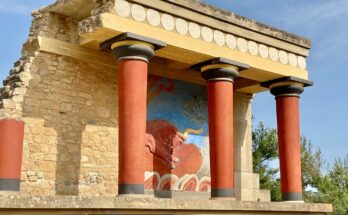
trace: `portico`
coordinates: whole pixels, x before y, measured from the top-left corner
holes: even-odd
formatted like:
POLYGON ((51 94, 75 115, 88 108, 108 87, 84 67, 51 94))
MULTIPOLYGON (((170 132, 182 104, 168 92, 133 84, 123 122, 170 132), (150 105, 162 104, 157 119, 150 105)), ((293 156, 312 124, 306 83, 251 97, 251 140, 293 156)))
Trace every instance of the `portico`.
MULTIPOLYGON (((208 95, 210 153, 210 160, 212 187, 212 197, 235 197, 233 162, 243 162, 235 160, 233 150, 233 92, 248 94, 254 94, 270 89, 272 93, 282 85, 290 84, 283 79, 289 79, 292 86, 309 86, 305 57, 308 56, 309 42, 302 38, 297 43, 272 36, 265 36, 264 32, 250 33, 250 39, 239 33, 246 31, 236 26, 232 28, 219 20, 228 30, 224 31, 217 25, 210 26, 201 25, 196 22, 201 18, 209 24, 212 18, 202 17, 191 10, 181 8, 177 14, 166 14, 162 9, 168 5, 161 3, 157 5, 157 10, 149 9, 155 5, 145 1, 138 2, 116 1, 116 10, 114 14, 106 13, 83 20, 79 25, 81 39, 80 46, 92 49, 99 49, 98 43, 105 50, 105 43, 110 49, 110 42, 117 41, 118 37, 125 37, 129 34, 138 38, 135 40, 142 43, 151 40, 150 44, 153 48, 156 43, 166 44, 155 52, 155 59, 149 61, 149 68, 151 74, 151 65, 159 59, 166 62, 167 70, 175 71, 170 74, 162 72, 156 73, 157 75, 200 84, 207 86, 208 95), (189 14, 192 20, 186 20, 189 14)), ((299 122, 293 122, 283 118, 283 113, 292 108, 291 103, 279 104, 282 96, 277 96, 277 101, 279 136, 280 140, 285 136, 291 136, 290 140, 286 139, 280 141, 280 154, 282 174, 283 201, 302 201, 302 193, 299 154, 299 150, 288 152, 287 145, 299 145, 299 122), (292 182, 287 183, 289 178, 285 170, 290 163, 297 171, 292 182), (283 161, 288 153, 298 154, 290 161, 283 161), (296 184, 296 189, 287 189, 289 184, 296 184), (291 123, 291 129, 282 129, 291 123)), ((119 176, 127 175, 120 171, 119 176)), ((130 91, 121 98, 126 98, 130 91)), ((146 119, 142 117, 142 125, 146 119)), ((129 105, 124 109, 133 107, 129 105)), ((120 163, 124 162, 121 158, 120 163)), ((114 55, 118 53, 113 51, 114 55)))
MULTIPOLYGON (((304 213, 323 214, 331 210, 329 206, 303 203, 300 149, 300 133, 299 98, 305 87, 311 86, 306 68, 306 62, 311 45, 309 40, 204 4, 198 1, 123 0, 94 1, 90 0, 59 1, 40 10, 34 20, 32 36, 23 47, 24 60, 10 74, 21 73, 21 78, 28 77, 27 82, 15 83, 16 77, 11 77, 4 83, 16 93, 0 94, 4 105, 0 118, 0 131, 12 134, 19 138, 15 140, 16 157, 0 156, 0 199, 0 207, 11 211, 20 205, 37 208, 38 212, 45 213, 39 200, 30 196, 37 195, 45 201, 58 203, 65 210, 78 211, 81 205, 90 213, 92 208, 98 208, 101 214, 108 210, 115 214, 128 213, 170 213, 201 214, 237 214, 241 213, 260 214, 299 214, 304 213), (283 203, 270 203, 270 191, 260 189, 258 173, 253 173, 252 158, 252 98, 257 94, 266 91, 275 96, 276 115, 278 124, 279 154, 283 203), (5 191, 16 191, 19 197, 12 206, 1 194, 5 191), (57 34, 51 29, 63 29, 64 35, 57 34), (15 111, 11 109, 10 102, 16 102, 15 111), (9 163, 14 166, 7 172, 9 163), (16 183, 8 185, 8 179, 16 183)), ((9 152, 9 136, 0 136, 0 155, 9 152)), ((54 208, 54 204, 48 204, 47 209, 54 208)))

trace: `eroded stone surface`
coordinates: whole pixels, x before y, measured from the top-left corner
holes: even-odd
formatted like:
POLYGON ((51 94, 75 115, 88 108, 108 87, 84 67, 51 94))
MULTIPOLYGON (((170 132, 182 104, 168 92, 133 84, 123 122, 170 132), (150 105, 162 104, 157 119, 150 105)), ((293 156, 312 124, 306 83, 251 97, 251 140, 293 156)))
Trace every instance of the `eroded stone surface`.
POLYGON ((323 214, 332 210, 331 205, 321 204, 286 203, 245 202, 226 200, 214 200, 166 199, 156 199, 149 197, 142 198, 120 197, 71 197, 67 196, 51 197, 35 197, 5 196, 0 194, 0 208, 13 210, 27 208, 36 209, 39 211, 45 209, 66 209, 70 210, 77 209, 81 210, 86 209, 92 209, 99 208, 98 210, 94 210, 94 212, 99 211, 103 214, 107 212, 112 214, 123 213, 130 213, 132 210, 145 213, 158 214, 168 213, 176 211, 176 215, 180 210, 179 214, 192 214, 199 211, 199 214, 216 214, 218 213, 213 211, 223 211, 224 214, 240 214, 240 212, 251 214, 305 214, 323 214), (106 211, 102 212, 104 208, 106 211))

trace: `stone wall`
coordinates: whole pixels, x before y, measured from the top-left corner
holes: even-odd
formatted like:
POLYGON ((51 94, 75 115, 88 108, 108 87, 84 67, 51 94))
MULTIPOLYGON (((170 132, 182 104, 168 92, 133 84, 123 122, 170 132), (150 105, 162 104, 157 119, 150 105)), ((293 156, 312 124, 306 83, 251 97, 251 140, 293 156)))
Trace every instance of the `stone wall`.
POLYGON ((115 70, 104 66, 95 65, 65 57, 50 54, 37 51, 35 40, 39 35, 75 44, 80 40, 77 31, 77 22, 69 17, 41 10, 33 13, 33 20, 28 39, 23 48, 23 56, 14 66, 0 91, 0 119, 11 118, 23 120, 25 124, 25 134, 23 154, 22 177, 21 190, 23 194, 34 195, 114 195, 117 191, 117 154, 117 79, 115 70))
MULTIPOLYGON (((4 82, 4 87, 0 89, 0 119, 9 118, 19 119, 25 121, 25 137, 24 141, 21 190, 23 195, 51 195, 114 196, 117 192, 118 159, 117 100, 117 73, 114 68, 89 63, 71 58, 38 51, 35 41, 39 35, 70 43, 77 44, 79 40, 76 21, 68 17, 40 10, 33 13, 33 22, 28 40, 22 50, 23 57, 16 63, 9 76, 4 82)), ((247 95, 235 95, 235 134, 236 148, 235 152, 236 164, 236 178, 237 198, 245 200, 258 200, 255 193, 258 189, 258 176, 252 173, 251 140, 251 97, 247 95), (243 196, 241 188, 251 191, 243 196)), ((92 13, 109 9, 112 1, 98 1, 97 7, 92 13)))
POLYGON ((0 118, 13 118, 18 119, 22 117, 23 98, 26 93, 26 90, 29 85, 29 81, 32 79, 31 75, 32 65, 38 54, 37 50, 38 48, 34 41, 36 40, 38 36, 44 36, 67 42, 76 44, 80 40, 77 31, 77 21, 73 20, 72 18, 57 14, 44 11, 35 11, 33 14, 33 19, 28 38, 22 49, 22 56, 14 65, 10 72, 9 76, 3 82, 4 87, 0 88, 0 118))
POLYGON ((111 195, 116 193, 117 169, 117 84, 116 73, 113 69, 80 62, 67 58, 44 53, 40 53, 35 59, 31 66, 31 74, 32 78, 23 100, 23 119, 26 123, 22 181, 22 192, 38 195, 76 195, 80 194, 91 195, 111 195))
POLYGON ((253 172, 252 142, 252 102, 253 96, 244 94, 235 93, 234 98, 234 141, 235 177, 236 197, 238 200, 249 201, 271 201, 270 190, 260 190, 259 174, 253 172))

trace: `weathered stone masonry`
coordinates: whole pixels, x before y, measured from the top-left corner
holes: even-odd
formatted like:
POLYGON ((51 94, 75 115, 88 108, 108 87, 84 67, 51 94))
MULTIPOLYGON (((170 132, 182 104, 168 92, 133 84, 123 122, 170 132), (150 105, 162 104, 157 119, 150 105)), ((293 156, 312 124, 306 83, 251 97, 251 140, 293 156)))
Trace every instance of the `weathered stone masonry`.
POLYGON ((16 63, 9 76, 4 82, 4 87, 1 92, 1 118, 11 118, 20 119, 25 122, 25 136, 23 154, 22 177, 22 192, 26 194, 41 195, 56 195, 60 194, 77 195, 113 195, 117 190, 117 130, 117 80, 115 71, 111 68, 86 63, 69 58, 41 52, 35 53, 35 48, 28 45, 37 35, 43 35, 69 42, 76 43, 76 30, 70 26, 77 26, 68 18, 60 15, 36 13, 28 42, 24 47, 23 52, 26 56, 16 63))
MULTIPOLYGON (((34 12, 34 19, 29 38, 23 49, 23 58, 16 63, 4 85, 2 92, 2 101, 3 105, 1 118, 11 118, 20 119, 25 122, 25 137, 24 141, 21 190, 24 194, 43 195, 115 195, 117 191, 118 160, 117 129, 117 74, 114 68, 85 62, 71 58, 43 52, 37 52, 35 40, 39 35, 71 43, 77 43, 76 28, 76 22, 70 18, 59 14, 34 12)), ((238 198, 243 198, 240 188, 245 178, 250 178, 243 189, 248 189, 257 195, 268 195, 259 193, 258 185, 254 186, 254 182, 252 170, 236 167, 237 175, 237 194, 238 198)), ((251 129, 246 136, 238 137, 236 144, 245 145, 242 141, 248 141, 245 137, 250 135, 251 129)), ((245 115, 247 121, 251 120, 250 115, 245 115)), ((235 155, 239 157, 239 146, 235 155)), ((243 129, 242 124, 235 129, 243 129)), ((237 99, 237 111, 239 106, 239 99, 237 99)), ((243 118, 242 114, 237 116, 243 118)), ((240 162, 236 161, 238 167, 240 162)))
MULTIPOLYGON (((0 214, 15 211, 19 208, 36 208, 33 213, 47 213, 43 208, 52 209, 57 213, 81 213, 92 214, 96 212, 117 214, 128 213, 180 213, 221 214, 238 214, 242 211, 252 214, 295 214, 310 213, 321 214, 331 211, 331 205, 302 204, 302 193, 299 151, 299 111, 298 98, 304 87, 311 85, 306 68, 306 62, 311 44, 309 40, 205 4, 200 1, 171 0, 58 0, 53 4, 32 13, 33 19, 28 39, 23 47, 22 56, 15 64, 0 91, 0 132, 9 131, 0 146, 1 152, 21 147, 22 142, 8 137, 13 133, 5 127, 14 124, 13 135, 21 135, 21 121, 25 123, 24 132, 22 167, 18 168, 18 160, 7 156, 5 161, 0 159, 0 190, 16 191, 20 174, 20 191, 14 195, 0 191, 0 214), (209 122, 205 121, 201 127, 187 119, 183 124, 156 116, 150 119, 167 128, 163 143, 156 143, 161 135, 150 140, 161 149, 149 152, 153 159, 153 166, 159 162, 170 164, 169 173, 179 165, 181 160, 174 156, 174 150, 170 151, 170 147, 180 150, 180 145, 189 146, 202 144, 207 147, 197 149, 197 163, 207 174, 202 181, 196 176, 202 172, 185 172, 179 177, 164 172, 160 179, 168 177, 169 192, 145 191, 146 197, 134 198, 133 194, 143 194, 144 181, 142 159, 142 136, 132 129, 135 125, 140 132, 149 121, 145 117, 145 105, 161 106, 160 102, 174 92, 175 81, 181 81, 175 95, 183 97, 184 91, 193 86, 207 88, 208 94, 205 106, 209 109, 209 122), (270 203, 270 191, 260 189, 258 173, 253 173, 252 162, 252 101, 254 94, 268 90, 276 96, 280 144, 281 173, 283 200, 293 203, 270 203), (158 95, 163 89, 167 90, 154 103, 146 102, 146 92, 136 86, 145 86, 147 69, 156 86, 149 97, 158 95), (144 55, 136 50, 135 45, 155 49, 154 57, 144 61, 144 55), (197 181, 206 183, 207 188, 202 192, 182 192, 182 187, 198 186, 197 181), (171 189, 172 177, 176 178, 181 183, 179 188, 171 189), (130 58, 118 63, 111 53, 118 57, 124 54, 130 58), (194 143, 194 135, 203 137, 204 141, 194 143), (8 173, 15 175, 14 181, 6 182, 8 173), (173 199, 161 199, 155 197, 168 194, 173 199), (128 131, 119 135, 119 124, 128 131), (128 95, 138 95, 137 101, 128 99, 128 95), (14 167, 9 171, 4 167, 8 162, 14 167), (212 135, 203 133, 206 124, 212 135), (134 186, 142 188, 138 193, 133 190, 134 186), (162 46, 158 51, 155 40, 162 46), (132 87, 132 92, 125 91, 126 87, 132 87), (193 65, 201 65, 196 72, 193 65), (130 142, 134 147, 129 154, 130 142), (118 194, 131 194, 124 196, 114 197, 118 194), (143 111, 134 111, 141 106, 143 111), (138 141, 129 141, 136 136, 138 141), (106 48, 101 45, 110 42, 106 48), (127 136, 128 142, 121 138, 127 136), (134 92, 140 90, 140 95, 134 92)), ((144 173, 158 175, 154 167, 144 173)), ((166 102, 170 114, 171 109, 166 102)))

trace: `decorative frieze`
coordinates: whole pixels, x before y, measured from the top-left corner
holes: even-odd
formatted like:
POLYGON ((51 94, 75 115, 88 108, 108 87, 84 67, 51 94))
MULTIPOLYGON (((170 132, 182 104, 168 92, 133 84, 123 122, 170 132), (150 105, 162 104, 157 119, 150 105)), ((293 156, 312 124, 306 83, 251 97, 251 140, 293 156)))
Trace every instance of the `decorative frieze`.
POLYGON ((145 22, 152 26, 162 28, 168 31, 174 31, 182 35, 189 36, 195 39, 200 39, 210 43, 214 43, 219 46, 224 46, 230 49, 237 50, 243 53, 247 53, 254 56, 258 56, 267 59, 304 70, 306 70, 306 59, 302 56, 296 55, 292 53, 262 44, 255 41, 233 35, 229 33, 223 32, 201 24, 193 22, 190 20, 186 20, 181 17, 174 17, 173 15, 145 7, 141 5, 122 0, 115 0, 115 11, 118 16, 132 19, 139 22, 145 22))

